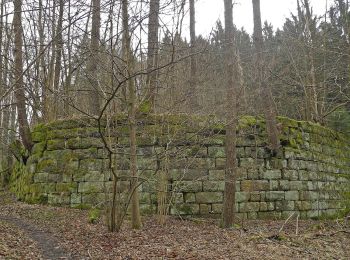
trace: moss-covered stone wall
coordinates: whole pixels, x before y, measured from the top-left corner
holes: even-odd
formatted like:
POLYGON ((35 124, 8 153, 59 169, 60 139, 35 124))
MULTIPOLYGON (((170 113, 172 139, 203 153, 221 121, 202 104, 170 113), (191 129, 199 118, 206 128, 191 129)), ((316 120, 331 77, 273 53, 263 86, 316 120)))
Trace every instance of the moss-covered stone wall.
MULTIPOLYGON (((272 156, 266 146, 265 122, 260 118, 242 117, 239 122, 237 145, 238 172, 236 186, 236 209, 240 217, 250 219, 287 217, 294 212, 305 218, 340 215, 348 212, 350 197, 350 142, 348 137, 321 126, 306 122, 300 122, 284 118, 279 118, 281 149, 277 155, 272 156)), ((11 183, 12 188, 21 199, 31 202, 44 202, 75 207, 102 206, 113 187, 108 154, 101 136, 101 132, 114 152, 111 164, 119 175, 129 176, 129 132, 126 116, 116 116, 111 123, 102 122, 102 132, 98 130, 97 122, 91 119, 69 120, 59 121, 35 127, 32 134, 35 144, 26 165, 19 164, 12 176, 11 183)), ((160 175, 166 173, 168 182, 169 210, 171 214, 192 215, 218 215, 222 212, 225 166, 225 124, 214 117, 191 117, 184 115, 141 115, 137 122, 137 159, 140 178, 140 200, 142 211, 149 213, 156 213, 157 201, 157 181, 160 175)), ((128 181, 124 180, 124 185, 130 185, 128 181)))

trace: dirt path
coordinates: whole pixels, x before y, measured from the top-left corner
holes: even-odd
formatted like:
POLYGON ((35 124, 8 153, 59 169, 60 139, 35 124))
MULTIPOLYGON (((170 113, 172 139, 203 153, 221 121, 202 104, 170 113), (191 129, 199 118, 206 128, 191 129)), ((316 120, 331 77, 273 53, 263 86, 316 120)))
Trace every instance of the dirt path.
POLYGON ((27 234, 29 238, 36 242, 37 245, 41 252, 44 259, 71 259, 70 255, 61 248, 58 244, 56 240, 44 231, 40 230, 39 228, 34 225, 20 219, 14 217, 2 216, 0 214, 0 221, 4 221, 16 226, 22 230, 27 234))
POLYGON ((119 233, 112 233, 108 232, 102 219, 93 224, 88 222, 88 212, 83 210, 27 204, 16 201, 9 193, 0 193, 0 259, 40 260, 45 259, 121 259, 189 259, 193 260, 220 259, 310 259, 350 259, 350 228, 341 219, 334 221, 324 221, 302 220, 298 221, 298 235, 296 235, 296 220, 284 221, 244 221, 238 228, 227 230, 219 228, 217 220, 203 219, 186 220, 169 217, 165 226, 160 226, 157 222, 157 218, 150 216, 143 218, 143 228, 139 230, 131 230, 127 221, 119 233), (2 248, 8 249, 9 253, 2 254, 2 248), (283 232, 279 231, 283 224, 283 232))

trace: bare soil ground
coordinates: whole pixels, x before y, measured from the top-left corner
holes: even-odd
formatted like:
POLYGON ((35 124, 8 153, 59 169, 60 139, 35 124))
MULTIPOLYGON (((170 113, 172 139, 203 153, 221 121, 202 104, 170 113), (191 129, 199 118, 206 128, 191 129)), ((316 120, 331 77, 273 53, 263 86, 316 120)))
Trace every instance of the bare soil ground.
POLYGON ((141 230, 131 230, 127 221, 120 233, 108 233, 102 219, 95 224, 88 223, 88 212, 83 210, 53 207, 38 205, 30 205, 16 201, 9 193, 0 192, 0 259, 350 259, 350 228, 342 220, 324 221, 299 221, 296 236, 296 219, 292 218, 286 223, 282 221, 247 221, 241 224, 234 229, 226 230, 218 227, 218 220, 206 219, 199 219, 185 220, 173 217, 169 217, 165 226, 159 226, 155 217, 145 217, 143 221, 144 225, 141 230))

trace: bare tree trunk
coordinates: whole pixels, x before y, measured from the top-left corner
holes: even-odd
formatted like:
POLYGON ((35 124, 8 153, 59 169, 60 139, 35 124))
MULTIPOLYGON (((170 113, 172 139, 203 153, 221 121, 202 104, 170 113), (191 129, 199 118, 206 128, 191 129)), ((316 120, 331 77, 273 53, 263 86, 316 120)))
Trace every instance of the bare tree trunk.
POLYGON ((235 218, 235 184, 237 168, 236 155, 236 140, 237 114, 237 100, 238 86, 239 82, 237 78, 238 73, 237 68, 237 59, 235 53, 233 19, 232 0, 224 0, 225 10, 225 41, 227 69, 226 74, 227 79, 226 84, 226 92, 227 96, 226 105, 226 118, 227 122, 226 131, 226 160, 225 183, 224 193, 223 214, 223 227, 228 228, 233 226, 235 218))
POLYGON ((122 9, 123 31, 123 60, 127 63, 126 70, 126 77, 130 79, 127 81, 128 87, 128 92, 129 96, 128 99, 129 109, 128 113, 130 136, 130 164, 131 186, 132 197, 131 200, 131 212, 132 226, 134 229, 138 229, 142 226, 141 222, 139 202, 138 187, 137 159, 136 148, 136 91, 135 86, 134 79, 129 76, 133 74, 134 69, 134 65, 133 56, 131 49, 131 41, 129 33, 128 16, 128 0, 122 0, 122 9))
POLYGON ((64 0, 59 0, 59 14, 57 27, 56 32, 56 58, 54 70, 54 82, 53 87, 54 95, 54 99, 52 103, 53 105, 53 114, 54 118, 58 118, 58 114, 59 94, 58 96, 59 90, 60 79, 61 69, 61 62, 63 47, 62 27, 63 21, 64 4, 64 0))
POLYGON ((154 111, 155 102, 155 98, 157 86, 157 73, 155 70, 158 65, 158 40, 159 18, 159 11, 160 5, 159 0, 150 0, 149 18, 148 29, 148 46, 147 69, 148 72, 147 77, 147 87, 148 95, 147 97, 151 111, 154 111))
POLYGON ((32 147, 32 143, 31 136, 26 110, 26 101, 24 89, 23 74, 22 45, 22 36, 23 32, 22 25, 22 0, 14 0, 14 14, 13 19, 14 41, 14 69, 15 67, 14 76, 15 81, 14 86, 15 94, 18 117, 19 129, 19 133, 25 148, 30 151, 32 147))
POLYGON ((193 0, 189 0, 190 6, 190 35, 191 55, 190 62, 191 66, 190 73, 190 89, 189 94, 190 92, 190 98, 192 102, 192 106, 196 111, 198 108, 198 104, 197 95, 198 97, 197 88, 197 64, 195 55, 196 37, 195 16, 195 1, 193 0))
POLYGON ((44 22, 42 17, 43 9, 42 0, 39 0, 39 9, 38 22, 39 46, 39 54, 41 54, 41 56, 39 60, 38 61, 37 67, 39 78, 41 82, 42 87, 41 91, 42 97, 41 102, 42 118, 44 122, 48 120, 48 94, 47 83, 48 81, 46 73, 45 62, 45 58, 42 54, 44 50, 44 31, 43 24, 44 22))
POLYGON ((266 120, 266 125, 269 142, 270 148, 275 154, 279 147, 278 131, 277 127, 276 112, 275 108, 273 104, 273 100, 271 90, 269 86, 265 81, 264 76, 263 51, 263 41, 261 19, 260 4, 260 0, 252 0, 253 5, 254 25, 254 41, 256 53, 257 78, 259 90, 261 93, 262 103, 264 108, 264 112, 266 120))
POLYGON ((312 18, 310 9, 309 2, 308 0, 304 0, 304 4, 306 11, 306 25, 306 33, 307 33, 306 37, 307 43, 311 46, 307 48, 309 49, 308 50, 309 72, 309 86, 307 86, 308 91, 309 95, 309 99, 311 115, 311 120, 318 122, 320 118, 319 115, 318 100, 318 96, 316 88, 317 88, 316 83, 317 85, 316 78, 314 55, 314 49, 313 45, 314 39, 314 31, 312 27, 311 29, 311 24, 310 22, 312 18))
POLYGON ((88 67, 89 90, 88 91, 88 113, 92 115, 99 115, 100 111, 100 103, 98 74, 99 52, 100 30, 101 21, 100 12, 100 0, 92 0, 92 23, 91 34, 90 53, 91 51, 88 67))

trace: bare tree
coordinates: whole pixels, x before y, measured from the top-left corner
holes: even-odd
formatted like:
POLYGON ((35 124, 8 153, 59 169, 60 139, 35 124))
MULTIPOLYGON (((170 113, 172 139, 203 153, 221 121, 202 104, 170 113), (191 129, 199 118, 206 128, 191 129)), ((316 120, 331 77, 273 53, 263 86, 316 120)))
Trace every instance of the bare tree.
POLYGON ((263 55, 263 41, 261 19, 260 4, 260 0, 252 0, 253 5, 254 27, 254 42, 256 54, 257 78, 258 87, 261 94, 262 103, 264 108, 264 112, 266 120, 266 124, 270 148, 275 154, 279 146, 278 133, 276 115, 276 111, 273 102, 272 94, 268 84, 265 80, 264 72, 263 55))
POLYGON ((196 36, 196 26, 195 28, 196 21, 195 14, 196 16, 195 9, 195 1, 193 0, 189 0, 190 6, 190 38, 191 56, 190 61, 191 65, 190 80, 190 92, 194 109, 198 107, 197 92, 197 63, 195 54, 196 36))
POLYGON ((136 143, 136 92, 134 78, 129 77, 134 74, 134 59, 133 54, 131 50, 131 38, 129 32, 129 27, 128 4, 128 0, 122 0, 122 9, 123 31, 123 59, 126 64, 125 77, 130 78, 127 81, 127 88, 129 96, 128 101, 129 106, 128 109, 128 114, 130 137, 130 164, 131 186, 132 197, 131 200, 131 211, 132 227, 136 229, 141 228, 142 224, 141 223, 138 190, 138 182, 137 164, 136 143))
POLYGON ((100 14, 100 0, 92 0, 92 21, 91 36, 90 51, 90 55, 88 67, 88 78, 89 82, 88 97, 88 106, 87 113, 93 115, 99 115, 100 111, 100 103, 98 73, 99 52, 100 30, 101 19, 100 14))
POLYGON ((227 96, 226 103, 226 125, 226 160, 225 183, 224 193, 223 212, 223 227, 228 228, 233 226, 235 218, 235 183, 237 170, 236 151, 236 144, 237 112, 237 96, 239 84, 238 75, 237 59, 234 41, 233 11, 232 0, 224 0, 225 14, 225 39, 226 69, 226 92, 227 96))
POLYGON ((27 116, 26 105, 25 88, 23 80, 23 65, 22 50, 23 42, 22 37, 23 33, 22 22, 22 0, 14 0, 14 14, 13 19, 14 41, 14 50, 13 48, 14 56, 14 76, 15 80, 14 87, 18 117, 19 129, 19 133, 25 148, 30 151, 32 147, 32 143, 30 130, 27 116))
POLYGON ((155 97, 157 86, 157 73, 156 69, 158 65, 158 40, 159 20, 160 0, 150 0, 149 18, 148 27, 148 45, 147 68, 147 88, 148 94, 147 98, 152 112, 154 109, 155 101, 155 97))

